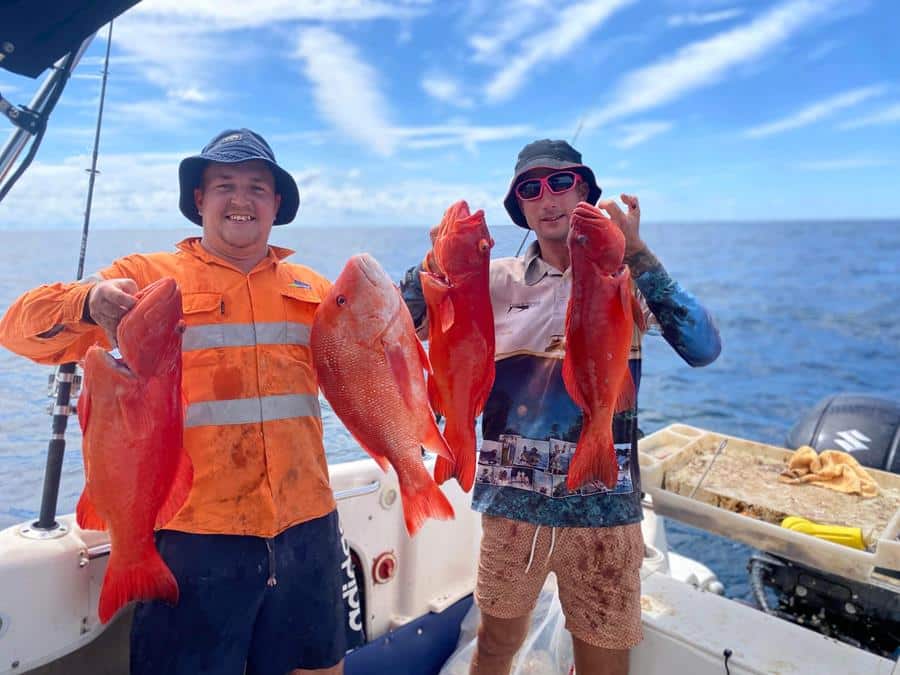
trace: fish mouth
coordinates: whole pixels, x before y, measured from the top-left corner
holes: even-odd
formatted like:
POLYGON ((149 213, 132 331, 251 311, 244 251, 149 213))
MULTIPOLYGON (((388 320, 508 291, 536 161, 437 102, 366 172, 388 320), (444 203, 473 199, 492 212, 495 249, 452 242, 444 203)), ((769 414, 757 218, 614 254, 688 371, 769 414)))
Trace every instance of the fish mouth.
POLYGON ((95 358, 99 358, 116 374, 129 379, 135 379, 136 375, 128 366, 119 352, 118 348, 115 348, 109 352, 101 349, 95 358))

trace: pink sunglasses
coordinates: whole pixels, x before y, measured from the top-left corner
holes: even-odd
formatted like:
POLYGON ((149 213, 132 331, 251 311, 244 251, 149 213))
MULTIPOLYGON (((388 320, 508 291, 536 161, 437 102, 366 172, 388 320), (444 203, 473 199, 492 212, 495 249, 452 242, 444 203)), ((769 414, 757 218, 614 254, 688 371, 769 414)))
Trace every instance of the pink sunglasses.
POLYGON ((571 171, 558 171, 543 177, 527 179, 522 181, 516 185, 515 192, 520 199, 527 201, 539 199, 543 194, 544 186, 553 194, 562 194, 572 189, 583 179, 578 173, 571 171))

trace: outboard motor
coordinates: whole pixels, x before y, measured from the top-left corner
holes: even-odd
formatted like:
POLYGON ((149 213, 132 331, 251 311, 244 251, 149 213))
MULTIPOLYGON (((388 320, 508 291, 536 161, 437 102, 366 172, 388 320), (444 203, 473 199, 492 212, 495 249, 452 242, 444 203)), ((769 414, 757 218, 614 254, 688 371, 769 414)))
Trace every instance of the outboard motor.
POLYGON ((807 415, 797 422, 788 434, 786 446, 792 449, 807 445, 819 451, 829 449, 842 450, 852 455, 864 466, 900 474, 900 404, 890 400, 861 395, 839 394, 820 401, 807 415))
MULTIPOLYGON (((900 595, 888 588, 842 578, 778 556, 763 553, 752 556, 748 564, 751 589, 761 610, 887 658, 896 658, 900 653, 900 595)), ((839 394, 821 401, 792 428, 787 437, 787 447, 794 449, 807 444, 819 451, 829 449, 841 450, 853 455, 862 465, 900 474, 900 403, 870 396, 839 394)), ((879 570, 884 574, 895 576, 891 571, 879 570)))

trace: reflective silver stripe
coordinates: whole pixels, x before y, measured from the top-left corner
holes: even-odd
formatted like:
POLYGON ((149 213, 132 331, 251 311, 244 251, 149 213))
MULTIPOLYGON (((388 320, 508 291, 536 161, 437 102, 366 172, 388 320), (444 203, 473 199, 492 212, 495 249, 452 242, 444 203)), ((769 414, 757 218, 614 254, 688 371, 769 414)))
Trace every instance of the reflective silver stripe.
POLYGON ((284 344, 309 345, 310 326, 294 322, 270 322, 253 324, 211 324, 188 326, 183 337, 183 352, 219 347, 236 347, 253 346, 259 344, 284 344))
POLYGON ((193 403, 188 406, 185 424, 185 428, 212 425, 228 425, 270 421, 305 416, 321 417, 317 395, 289 394, 255 398, 238 399, 193 403))

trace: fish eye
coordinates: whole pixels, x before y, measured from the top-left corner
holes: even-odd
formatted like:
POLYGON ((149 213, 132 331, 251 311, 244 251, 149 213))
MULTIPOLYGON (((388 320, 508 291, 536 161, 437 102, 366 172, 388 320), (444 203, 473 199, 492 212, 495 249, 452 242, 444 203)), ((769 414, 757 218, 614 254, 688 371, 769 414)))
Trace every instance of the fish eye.
POLYGON ((342 306, 347 303, 346 302, 346 297, 343 295, 338 295, 336 299, 336 302, 338 306, 342 306))
POLYGON ((491 247, 492 243, 485 239, 480 239, 478 246, 480 251, 484 252, 488 251, 491 247))

